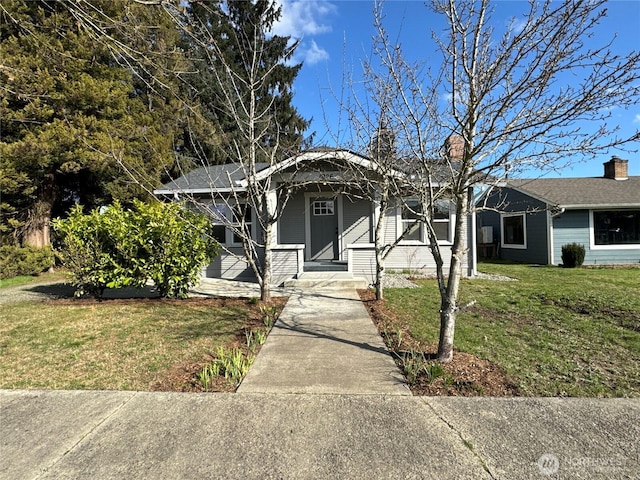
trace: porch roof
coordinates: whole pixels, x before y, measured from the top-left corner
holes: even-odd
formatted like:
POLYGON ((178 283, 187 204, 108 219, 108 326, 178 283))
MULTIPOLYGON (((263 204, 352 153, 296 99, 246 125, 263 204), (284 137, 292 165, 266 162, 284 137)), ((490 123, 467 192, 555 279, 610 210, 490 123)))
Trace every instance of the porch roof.
MULTIPOLYGON (((256 176, 256 181, 261 181, 272 175, 279 173, 298 164, 337 160, 358 167, 374 172, 378 171, 379 167, 370 158, 353 152, 348 150, 325 147, 321 147, 299 153, 260 171, 256 176)), ((396 169, 392 169, 391 175, 397 178, 405 177, 406 174, 396 169)), ((246 186, 248 182, 246 178, 241 181, 241 185, 246 186)))

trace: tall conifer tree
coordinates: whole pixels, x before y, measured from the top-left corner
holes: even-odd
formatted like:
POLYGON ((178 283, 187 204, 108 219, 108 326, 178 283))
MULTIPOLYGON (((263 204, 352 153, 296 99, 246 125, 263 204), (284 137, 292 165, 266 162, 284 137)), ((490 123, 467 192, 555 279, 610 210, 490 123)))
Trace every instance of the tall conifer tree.
POLYGON ((261 138, 261 145, 265 152, 257 161, 267 161, 274 157, 272 148, 277 148, 276 158, 283 158, 298 151, 304 143, 304 132, 310 123, 301 116, 292 103, 292 85, 303 64, 290 65, 291 56, 297 44, 288 37, 267 34, 281 15, 281 11, 272 0, 245 1, 239 0, 201 0, 190 2, 188 10, 188 23, 191 35, 187 37, 187 47, 197 68, 197 75, 193 75, 191 82, 207 115, 224 137, 218 149, 211 151, 209 161, 215 163, 227 163, 233 160, 228 154, 229 147, 244 142, 242 135, 238 133, 238 118, 229 112, 227 93, 233 91, 239 105, 249 105, 249 95, 257 92, 257 111, 270 113, 258 119, 261 126, 257 129, 267 131, 261 138), (256 76, 266 79, 257 89, 249 84, 245 72, 251 72, 256 76), (233 85, 222 87, 231 76, 220 75, 220 69, 230 68, 238 81, 233 85), (214 51, 221 52, 224 58, 218 58, 214 51), (210 47, 214 41, 216 45, 215 50, 210 47))

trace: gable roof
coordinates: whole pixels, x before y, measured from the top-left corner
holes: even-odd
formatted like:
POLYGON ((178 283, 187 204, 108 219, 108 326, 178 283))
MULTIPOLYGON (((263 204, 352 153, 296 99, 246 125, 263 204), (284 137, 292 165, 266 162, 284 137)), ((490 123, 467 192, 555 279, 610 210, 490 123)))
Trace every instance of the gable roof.
MULTIPOLYGON (((317 161, 332 160, 339 160, 374 172, 378 169, 375 163, 367 157, 353 152, 349 150, 326 147, 318 147, 320 148, 310 149, 290 157, 267 168, 259 172, 256 176, 256 180, 260 181, 274 174, 279 173, 291 167, 304 162, 312 163, 317 161)), ((397 170, 393 170, 392 175, 400 177, 405 175, 397 170)), ((245 187, 247 183, 245 178, 242 183, 245 187)))
MULTIPOLYGON (((220 192, 229 192, 233 190, 239 191, 243 189, 240 184, 245 178, 245 173, 239 164, 223 164, 197 168, 176 179, 169 182, 154 191, 154 194, 169 195, 176 193, 189 193, 193 194, 204 193, 209 193, 213 190, 220 192)), ((269 167, 269 163, 256 163, 256 170, 261 171, 269 167)))
MULTIPOLYGON (((153 194, 164 195, 172 195, 176 193, 205 194, 214 191, 221 193, 244 190, 247 185, 246 175, 240 164, 231 164, 217 165, 198 168, 178 178, 167 183, 155 190, 153 194)), ((326 147, 321 147, 302 152, 272 165, 265 163, 256 164, 256 180, 260 181, 272 175, 282 172, 291 167, 304 162, 312 163, 327 160, 339 160, 372 171, 378 170, 375 163, 368 158, 348 150, 326 147)), ((393 170, 393 174, 399 177, 406 175, 398 170, 393 170)))
POLYGON ((640 207, 640 176, 631 176, 624 180, 617 180, 601 177, 579 178, 517 179, 506 181, 507 186, 552 205, 567 208, 635 207, 640 207))

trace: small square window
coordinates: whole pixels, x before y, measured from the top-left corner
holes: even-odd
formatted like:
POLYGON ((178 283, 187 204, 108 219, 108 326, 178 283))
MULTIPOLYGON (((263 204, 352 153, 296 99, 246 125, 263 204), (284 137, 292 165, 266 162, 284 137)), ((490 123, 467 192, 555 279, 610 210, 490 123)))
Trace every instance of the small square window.
POLYGON ((526 218, 524 214, 503 214, 501 223, 502 245, 505 248, 517 248, 526 249, 527 245, 526 238, 527 237, 526 230, 526 218))
POLYGON ((334 200, 317 200, 313 202, 313 216, 325 216, 334 215, 334 200))

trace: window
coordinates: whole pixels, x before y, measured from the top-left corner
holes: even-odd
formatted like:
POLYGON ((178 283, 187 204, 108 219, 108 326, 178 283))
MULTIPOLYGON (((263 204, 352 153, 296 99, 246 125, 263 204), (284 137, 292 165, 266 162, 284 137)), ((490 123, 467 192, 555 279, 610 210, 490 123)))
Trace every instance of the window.
MULTIPOLYGON (((420 220, 422 217, 422 209, 419 200, 406 200, 401 209, 401 216, 402 232, 406 232, 402 241, 427 242, 427 235, 424 226, 420 220)), ((451 227, 452 223, 451 204, 450 200, 436 200, 434 207, 434 217, 432 222, 438 242, 451 242, 451 227)))
POLYGON ((502 241, 502 246, 509 248, 526 248, 526 223, 525 214, 503 214, 501 223, 502 241))
POLYGON ((402 206, 402 221, 401 219, 402 227, 401 232, 404 233, 403 241, 416 241, 423 242, 423 230, 422 225, 419 219, 421 215, 421 206, 417 200, 406 200, 402 206))
MULTIPOLYGON (((241 229, 242 223, 244 223, 244 230, 247 236, 251 237, 252 227, 252 216, 251 209, 248 205, 244 204, 240 204, 233 207, 233 224, 236 229, 239 230, 241 229)), ((242 238, 238 232, 233 232, 233 244, 242 244, 242 238)))
POLYGON ((208 213, 212 218, 212 222, 211 233, 213 238, 220 244, 226 243, 226 229, 224 224, 226 217, 226 207, 223 205, 209 205, 208 208, 208 213))
POLYGON ((327 216, 334 215, 334 200, 317 200, 313 202, 313 216, 327 216))
POLYGON ((622 210, 618 211, 593 211, 594 239, 595 245, 619 245, 640 244, 640 210, 622 210))
POLYGON ((211 218, 211 235, 220 244, 235 245, 243 243, 239 231, 243 218, 245 231, 251 235, 252 229, 252 215, 251 208, 245 204, 241 204, 234 206, 230 206, 226 204, 210 204, 206 206, 206 211, 211 218), (228 227, 233 226, 233 229, 228 227))
POLYGON ((433 226, 438 240, 447 242, 451 241, 451 211, 452 205, 450 201, 446 200, 437 200, 435 204, 433 223, 433 226))

